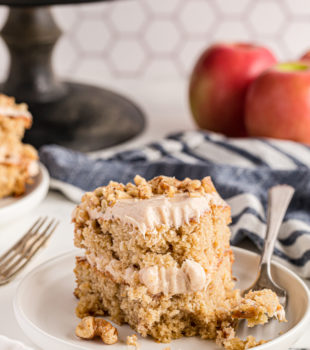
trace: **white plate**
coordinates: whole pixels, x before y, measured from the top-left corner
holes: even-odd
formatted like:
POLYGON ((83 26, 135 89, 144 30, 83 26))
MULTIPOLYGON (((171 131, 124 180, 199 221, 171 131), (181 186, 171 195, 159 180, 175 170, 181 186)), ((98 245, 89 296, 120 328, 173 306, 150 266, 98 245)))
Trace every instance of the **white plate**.
POLYGON ((0 335, 0 349, 3 350, 33 350, 32 348, 28 347, 22 343, 18 341, 11 339, 7 338, 6 336, 0 335))
POLYGON ((20 216, 31 210, 39 204, 45 197, 47 193, 49 186, 49 176, 48 172, 44 166, 40 162, 39 167, 39 171, 38 175, 34 177, 34 180, 32 184, 26 186, 26 191, 23 195, 16 197, 12 197, 12 196, 0 199, 0 224, 11 221, 16 219, 16 213, 20 216))
MULTIPOLYGON (((14 300, 14 311, 20 326, 29 338, 45 350, 74 350, 79 349, 100 350, 103 345, 101 341, 87 341, 78 339, 74 333, 75 328, 79 321, 74 312, 77 301, 73 295, 75 280, 73 271, 76 252, 70 252, 52 259, 36 268, 22 280, 16 292, 14 300)), ((282 350, 286 349, 296 341, 304 330, 309 328, 310 316, 310 296, 307 287, 299 277, 282 265, 276 263, 271 267, 275 279, 278 283, 287 289, 289 297, 287 315, 288 323, 280 323, 274 320, 267 325, 257 327, 247 330, 247 333, 255 336, 259 339, 274 339, 269 342, 256 348, 262 349, 282 350)), ((237 286, 241 288, 249 286, 255 277, 259 258, 256 254, 239 248, 234 248, 236 261, 234 265, 234 273, 240 282, 237 286)), ((207 341, 193 337, 178 339, 169 344, 171 350, 208 350, 219 349, 213 341, 207 341)), ((120 340, 117 344, 109 346, 109 349, 128 349, 125 344, 126 336, 134 333, 129 326, 117 326, 120 340)), ((139 342, 143 350, 157 349, 161 350, 165 348, 165 344, 158 344, 149 338, 144 339, 139 336, 139 342)))

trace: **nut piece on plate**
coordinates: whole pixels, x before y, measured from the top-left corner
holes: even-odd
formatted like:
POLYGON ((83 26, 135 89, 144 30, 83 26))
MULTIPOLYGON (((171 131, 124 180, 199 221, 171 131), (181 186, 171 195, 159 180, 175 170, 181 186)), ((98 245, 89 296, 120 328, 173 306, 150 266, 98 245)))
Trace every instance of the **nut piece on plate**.
POLYGON ((83 339, 92 339, 96 336, 99 336, 105 344, 113 344, 117 342, 118 338, 118 334, 117 329, 110 324, 110 323, 105 320, 100 318, 96 318, 92 316, 88 316, 83 318, 76 328, 75 333, 77 336, 83 339))
POLYGON ((138 339, 136 334, 134 334, 130 336, 127 336, 126 340, 126 344, 129 346, 135 346, 137 349, 139 346, 138 339))

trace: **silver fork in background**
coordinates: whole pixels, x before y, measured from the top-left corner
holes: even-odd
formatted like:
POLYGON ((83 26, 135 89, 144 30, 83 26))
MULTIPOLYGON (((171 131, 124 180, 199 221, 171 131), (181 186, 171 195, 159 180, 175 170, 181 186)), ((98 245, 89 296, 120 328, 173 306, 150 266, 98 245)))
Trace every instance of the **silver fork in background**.
POLYGON ((288 296, 286 291, 275 283, 272 278, 270 268, 270 264, 277 236, 282 222, 287 209, 295 190, 290 185, 279 185, 271 188, 268 193, 267 223, 267 228, 264 246, 259 266, 259 270, 257 278, 253 285, 242 292, 245 294, 251 290, 260 290, 266 288, 273 290, 278 295, 280 303, 286 309, 288 296))
POLYGON ((0 257, 0 285, 3 285, 9 282, 28 264, 31 259, 44 245, 50 237, 55 230, 59 222, 54 219, 48 219, 48 216, 43 218, 39 218, 25 234, 7 251, 0 257))

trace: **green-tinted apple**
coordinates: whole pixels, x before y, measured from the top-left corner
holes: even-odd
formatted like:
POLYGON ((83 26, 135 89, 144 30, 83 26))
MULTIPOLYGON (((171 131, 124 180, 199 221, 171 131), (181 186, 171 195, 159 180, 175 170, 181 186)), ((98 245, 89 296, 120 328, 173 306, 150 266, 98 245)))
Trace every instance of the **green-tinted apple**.
POLYGON ((254 136, 288 139, 305 143, 310 144, 310 61, 306 61, 284 63, 280 63, 269 69, 257 78, 249 88, 246 100, 246 128, 249 135, 254 136))

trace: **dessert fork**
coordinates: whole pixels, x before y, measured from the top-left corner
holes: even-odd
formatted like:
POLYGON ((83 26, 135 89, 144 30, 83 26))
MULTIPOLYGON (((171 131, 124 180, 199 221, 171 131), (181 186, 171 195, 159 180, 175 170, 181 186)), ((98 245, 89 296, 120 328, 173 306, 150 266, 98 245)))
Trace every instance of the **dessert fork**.
POLYGON ((50 237, 55 230, 58 224, 58 220, 52 219, 48 220, 47 216, 43 218, 40 217, 24 235, 7 251, 0 257, 0 286, 5 284, 9 282, 28 264, 31 259, 44 245, 50 237))
POLYGON ((252 290, 260 290, 266 288, 270 289, 276 293, 280 302, 285 309, 287 305, 288 296, 286 291, 275 283, 272 278, 270 268, 270 263, 279 229, 287 209, 295 190, 290 185, 278 185, 271 188, 268 193, 267 222, 267 227, 265 240, 262 255, 260 261, 258 275, 253 285, 247 289, 243 291, 243 295, 252 290))

